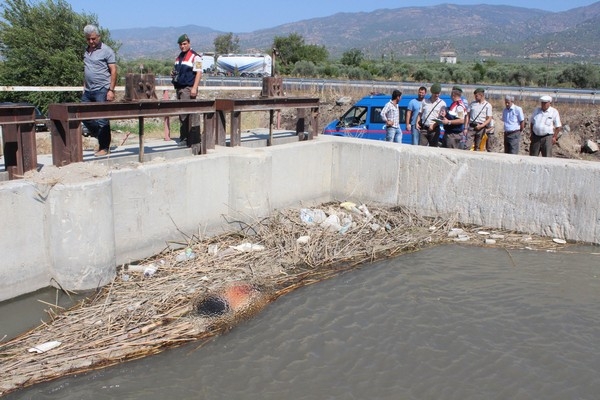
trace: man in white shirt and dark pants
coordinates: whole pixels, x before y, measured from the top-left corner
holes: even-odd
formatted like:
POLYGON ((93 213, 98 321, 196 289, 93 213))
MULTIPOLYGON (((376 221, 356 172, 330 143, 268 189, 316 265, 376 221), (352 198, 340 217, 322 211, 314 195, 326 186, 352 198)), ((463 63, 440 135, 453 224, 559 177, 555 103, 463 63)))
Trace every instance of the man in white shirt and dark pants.
POLYGON ((562 126, 558 110, 551 106, 552 100, 551 96, 545 95, 540 98, 541 106, 535 109, 530 118, 531 139, 530 150, 530 156, 539 156, 540 151, 543 157, 552 157, 552 146, 558 139, 558 135, 562 126))

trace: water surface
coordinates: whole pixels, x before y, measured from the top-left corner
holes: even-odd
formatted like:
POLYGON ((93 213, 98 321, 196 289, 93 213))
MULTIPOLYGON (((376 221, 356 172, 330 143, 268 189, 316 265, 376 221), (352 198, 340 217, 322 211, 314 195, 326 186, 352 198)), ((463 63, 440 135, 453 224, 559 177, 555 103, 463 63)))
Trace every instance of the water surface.
POLYGON ((433 248, 371 265, 293 292, 267 307, 260 315, 201 347, 195 344, 167 351, 159 355, 104 370, 42 384, 7 397, 17 399, 249 399, 596 399, 600 390, 600 258, 589 253, 599 249, 590 247, 571 248, 572 254, 506 250, 453 245, 433 248))

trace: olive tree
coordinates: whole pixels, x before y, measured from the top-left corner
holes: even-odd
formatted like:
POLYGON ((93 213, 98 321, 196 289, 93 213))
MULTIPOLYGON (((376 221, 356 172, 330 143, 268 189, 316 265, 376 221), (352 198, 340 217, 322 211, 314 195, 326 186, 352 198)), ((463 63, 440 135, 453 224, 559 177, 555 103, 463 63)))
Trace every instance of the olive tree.
POLYGON ((558 77, 559 82, 564 83, 571 83, 578 88, 600 88, 600 68, 597 66, 589 64, 584 64, 580 63, 580 64, 571 65, 563 70, 558 77))
POLYGON ((344 65, 357 67, 361 64, 365 57, 363 53, 359 48, 353 48, 344 52, 340 61, 344 65))
POLYGON ((219 35, 215 38, 213 42, 215 47, 215 54, 229 54, 236 53, 240 51, 239 38, 238 36, 233 37, 233 33, 230 33, 219 35))
MULTIPOLYGON (((81 14, 75 13, 65 0, 47 0, 35 3, 24 0, 5 0, 0 13, 0 67, 0 80, 5 85, 30 86, 83 86, 83 55, 86 44, 83 29, 89 23, 97 24, 96 15, 81 14)), ((78 101, 80 92, 35 92, 23 93, 5 92, 0 95, 6 101, 28 101, 44 109, 52 102, 78 101)), ((103 41, 117 51, 118 47, 110 38, 109 31, 100 28, 103 41)))

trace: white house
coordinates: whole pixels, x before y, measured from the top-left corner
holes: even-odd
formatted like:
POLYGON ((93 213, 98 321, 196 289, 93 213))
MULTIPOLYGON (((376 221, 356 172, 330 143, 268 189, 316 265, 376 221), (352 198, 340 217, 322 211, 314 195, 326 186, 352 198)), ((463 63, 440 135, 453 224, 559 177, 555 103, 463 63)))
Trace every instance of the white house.
POLYGON ((440 61, 441 63, 445 63, 456 64, 457 60, 457 57, 455 52, 451 51, 447 51, 445 52, 441 52, 440 55, 440 61))

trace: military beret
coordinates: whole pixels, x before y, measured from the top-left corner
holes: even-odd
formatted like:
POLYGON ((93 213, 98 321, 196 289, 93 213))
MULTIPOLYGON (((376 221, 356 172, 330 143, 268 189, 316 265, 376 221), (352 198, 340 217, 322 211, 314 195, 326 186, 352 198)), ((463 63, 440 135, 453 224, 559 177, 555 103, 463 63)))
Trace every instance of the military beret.
POLYGON ((431 86, 430 91, 432 93, 438 94, 441 93, 441 85, 439 83, 435 83, 431 86))
POLYGON ((189 43, 190 40, 187 34, 184 34, 179 37, 177 42, 179 43, 177 44, 180 44, 185 41, 188 41, 189 43))

